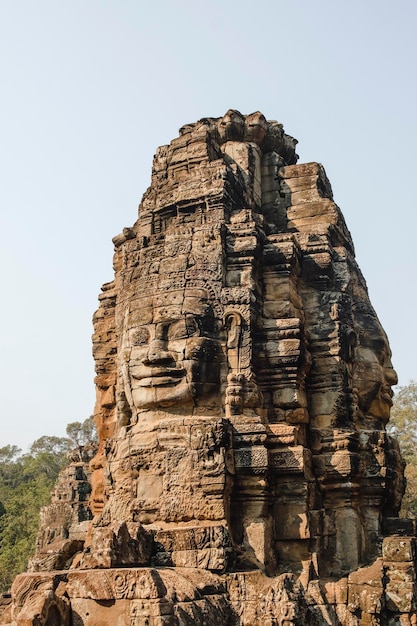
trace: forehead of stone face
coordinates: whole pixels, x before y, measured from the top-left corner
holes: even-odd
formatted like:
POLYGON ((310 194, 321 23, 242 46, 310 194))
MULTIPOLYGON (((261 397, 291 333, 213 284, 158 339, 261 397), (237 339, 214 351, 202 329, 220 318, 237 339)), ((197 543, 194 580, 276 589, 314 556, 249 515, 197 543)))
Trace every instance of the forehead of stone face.
POLYGON ((202 317, 211 316, 211 309, 206 289, 185 288, 181 289, 174 289, 155 294, 153 301, 153 323, 178 319, 182 317, 186 314, 191 314, 202 317))
POLYGON ((184 298, 184 288, 165 290, 156 293, 153 299, 153 305, 155 309, 168 306, 180 306, 181 308, 184 298))
POLYGON ((184 298, 184 288, 178 289, 164 290, 155 294, 153 300, 153 322, 157 323, 181 318, 184 298))
POLYGON ((153 319, 153 295, 140 295, 131 299, 129 304, 128 325, 132 327, 152 323, 153 319))
POLYGON ((383 365, 390 362, 391 351, 389 345, 387 337, 379 321, 373 312, 362 310, 356 314, 356 320, 358 323, 358 337, 356 354, 359 360, 367 360, 367 356, 373 355, 379 363, 383 365))
POLYGON ((192 313, 198 315, 202 315, 208 311, 210 307, 209 296, 208 292, 204 289, 196 288, 187 288, 184 293, 184 297, 183 310, 184 313, 192 313))

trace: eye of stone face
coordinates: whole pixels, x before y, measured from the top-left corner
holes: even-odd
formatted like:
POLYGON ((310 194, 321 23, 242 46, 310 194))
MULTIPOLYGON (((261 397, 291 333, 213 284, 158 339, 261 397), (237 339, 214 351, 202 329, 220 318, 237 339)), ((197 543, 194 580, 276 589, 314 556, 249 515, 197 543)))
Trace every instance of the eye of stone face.
POLYGON ((148 344, 150 336, 149 331, 146 327, 143 327, 136 330, 132 338, 133 345, 139 346, 148 344))
POLYGON ((382 365, 384 364, 389 354, 389 350, 385 338, 381 334, 376 331, 372 332, 364 332, 360 334, 361 340, 361 345, 366 348, 370 350, 374 353, 376 360, 382 365))
POLYGON ((168 341, 173 340, 177 340, 184 339, 189 337, 198 336, 200 331, 198 321, 194 316, 190 315, 186 315, 185 317, 179 320, 174 322, 169 326, 168 333, 168 341))

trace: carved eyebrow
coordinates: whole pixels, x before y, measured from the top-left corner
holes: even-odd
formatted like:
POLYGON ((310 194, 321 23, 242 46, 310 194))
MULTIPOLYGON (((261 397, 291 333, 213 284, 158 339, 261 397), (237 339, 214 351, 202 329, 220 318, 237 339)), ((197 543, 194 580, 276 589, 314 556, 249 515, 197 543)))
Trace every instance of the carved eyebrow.
POLYGON ((143 345, 149 342, 150 338, 150 334, 149 329, 145 326, 141 327, 140 327, 134 331, 133 337, 132 337, 134 346, 135 345, 143 345))
POLYGON ((184 317, 171 323, 168 328, 168 339, 176 339, 188 337, 195 336, 200 333, 200 325, 198 317, 197 317, 192 314, 185 314, 184 317))

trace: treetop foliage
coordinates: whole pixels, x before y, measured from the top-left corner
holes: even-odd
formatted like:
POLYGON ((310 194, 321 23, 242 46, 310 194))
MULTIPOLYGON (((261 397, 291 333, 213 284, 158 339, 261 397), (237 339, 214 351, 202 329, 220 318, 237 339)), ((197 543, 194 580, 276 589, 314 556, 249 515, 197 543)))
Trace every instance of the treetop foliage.
POLYGON ((92 415, 83 422, 73 422, 68 424, 66 428, 66 432, 68 437, 72 443, 76 446, 84 445, 90 442, 97 441, 97 433, 95 428, 94 419, 92 415))
POLYGON ((404 517, 417 517, 417 381, 411 380, 409 384, 398 388, 394 396, 394 402, 392 407, 390 420, 387 426, 387 432, 398 439, 402 455, 407 464, 405 470, 405 476, 407 483, 402 505, 401 514, 404 517))
POLYGON ((412 380, 408 385, 400 387, 395 393, 393 407, 391 413, 391 418, 388 427, 388 432, 396 437, 399 441, 404 458, 407 463, 417 463, 417 382, 412 380))

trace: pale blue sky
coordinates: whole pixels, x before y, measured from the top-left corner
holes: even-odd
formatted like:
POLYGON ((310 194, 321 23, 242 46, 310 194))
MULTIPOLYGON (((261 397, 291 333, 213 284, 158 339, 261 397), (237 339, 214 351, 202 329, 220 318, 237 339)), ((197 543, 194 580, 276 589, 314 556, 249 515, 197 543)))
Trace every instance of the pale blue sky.
POLYGON ((1 216, 0 260, 2 269, 1 350, 2 423, 0 445, 17 444, 24 448, 40 435, 64 435, 67 422, 83 420, 92 413, 94 401, 91 322, 101 284, 112 279, 112 237, 136 220, 138 203, 150 180, 152 157, 157 147, 176 137, 179 126, 206 116, 221 116, 229 107, 248 113, 257 110, 283 123, 287 133, 297 137, 300 162, 319 161, 324 165, 355 242, 358 261, 367 281, 372 301, 389 337, 401 385, 417 377, 416 296, 417 224, 414 196, 416 172, 416 123, 417 3, 413 0, 349 0, 258 0, 257 4, 242 0, 157 0, 151 3, 131 0, 0 0, 0 44, 1 114, 0 118, 1 216))

